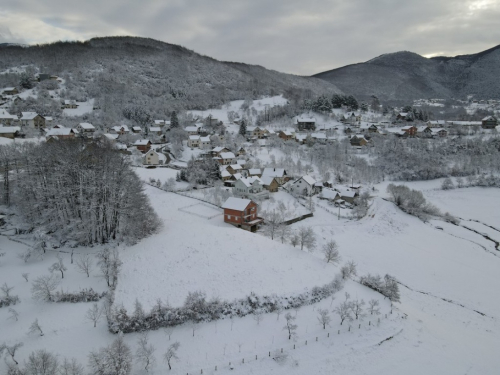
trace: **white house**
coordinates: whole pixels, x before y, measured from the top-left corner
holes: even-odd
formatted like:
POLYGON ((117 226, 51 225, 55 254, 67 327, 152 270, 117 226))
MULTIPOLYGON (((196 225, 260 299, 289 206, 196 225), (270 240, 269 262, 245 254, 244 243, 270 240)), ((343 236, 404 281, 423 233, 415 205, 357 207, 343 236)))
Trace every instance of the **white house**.
POLYGON ((142 160, 144 165, 161 165, 166 164, 166 156, 152 149, 151 149, 144 155, 142 160))
POLYGON ((258 177, 250 177, 246 178, 242 178, 235 181, 232 191, 234 196, 245 197, 253 200, 258 199, 265 199, 269 198, 269 192, 264 189, 262 182, 258 177))
POLYGON ((92 136, 94 133, 96 129, 95 128, 92 124, 88 123, 79 123, 77 126, 77 130, 82 134, 88 136, 92 136))
POLYGON ((198 135, 190 135, 187 142, 187 146, 191 148, 198 148, 200 145, 200 136, 198 135))
POLYGON ((317 191, 316 184, 316 180, 309 176, 306 175, 288 185, 288 188, 291 194, 295 196, 301 195, 306 196, 314 195, 317 191))

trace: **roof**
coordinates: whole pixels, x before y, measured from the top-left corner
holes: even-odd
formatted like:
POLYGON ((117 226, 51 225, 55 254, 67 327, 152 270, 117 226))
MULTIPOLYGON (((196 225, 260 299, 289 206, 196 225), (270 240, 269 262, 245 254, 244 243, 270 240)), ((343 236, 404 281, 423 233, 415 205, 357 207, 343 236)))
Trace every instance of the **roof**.
POLYGON ((245 178, 242 178, 238 180, 238 181, 242 182, 245 186, 250 187, 256 182, 257 182, 261 183, 262 181, 257 177, 249 177, 245 178))
POLYGON ((116 134, 104 134, 104 136, 108 139, 112 140, 116 140, 118 137, 118 135, 116 134))
POLYGON ((35 118, 38 114, 35 112, 22 112, 22 115, 21 120, 31 120, 35 118))
POLYGON ((285 176, 286 174, 286 172, 284 168, 264 168, 264 169, 262 173, 263 176, 269 176, 281 178, 285 176))
POLYGON ((235 157, 234 153, 230 152, 222 152, 220 155, 221 158, 224 159, 234 159, 235 157))
POLYGON ((68 135, 75 132, 70 128, 53 128, 48 131, 46 135, 49 136, 59 136, 68 135))
POLYGON ((221 172, 221 177, 230 177, 231 175, 230 173, 225 170, 221 172))
POLYGON ((488 116, 482 119, 482 121, 497 121, 497 119, 493 116, 489 115, 491 116, 488 116))
POLYGON ((231 197, 226 200, 226 201, 222 206, 222 208, 226 209, 230 209, 238 211, 244 211, 247 206, 251 203, 251 200, 232 197, 231 197))
POLYGON ((142 128, 138 126, 133 126, 132 129, 134 131, 142 131, 142 128))
POLYGON ((9 134, 18 132, 22 129, 20 127, 16 126, 8 127, 0 126, 0 134, 9 134))
POLYGON ((298 119, 297 117, 297 122, 304 122, 311 123, 315 123, 315 118, 309 117, 299 117, 298 119))
POLYGON ((210 137, 208 136, 204 137, 200 137, 200 141, 203 142, 210 142, 210 137))
POLYGON ((151 127, 148 129, 152 132, 160 132, 161 130, 161 128, 159 127, 151 127))
POLYGON ((185 129, 185 131, 190 132, 196 132, 198 131, 198 127, 194 126, 187 126, 185 129))
POLYGON ((292 136, 293 134, 289 131, 280 131, 287 136, 292 136))
POLYGON ((157 125, 165 124, 165 120, 154 120, 154 123, 157 125))
POLYGON ((249 174, 254 174, 252 175, 260 174, 262 173, 261 169, 257 168, 252 168, 254 169, 249 169, 249 174))
POLYGON ((3 91, 12 91, 16 89, 15 87, 6 87, 1 90, 3 91))
POLYGON ((265 185, 270 185, 275 178, 276 177, 270 176, 263 176, 261 179, 262 184, 265 185))
POLYGON ((80 123, 79 126, 83 129, 91 130, 89 129, 95 129, 95 128, 92 124, 88 123, 80 123))
POLYGON ((125 131, 129 131, 129 129, 127 125, 121 125, 117 126, 113 126, 112 129, 118 132, 119 130, 120 132, 123 127, 124 132, 125 131))
POLYGON ((313 186, 316 182, 316 180, 311 177, 312 176, 306 175, 301 178, 309 184, 309 185, 313 186))
POLYGON ((335 199, 338 195, 340 198, 340 196, 339 192, 336 191, 328 188, 324 188, 322 191, 320 196, 326 199, 335 199))
POLYGON ((230 165, 230 167, 234 170, 241 170, 242 168, 242 166, 238 164, 233 164, 235 165, 230 165))
POLYGON ((139 146, 143 145, 147 145, 151 142, 149 140, 145 139, 143 140, 137 140, 134 144, 134 145, 139 146))

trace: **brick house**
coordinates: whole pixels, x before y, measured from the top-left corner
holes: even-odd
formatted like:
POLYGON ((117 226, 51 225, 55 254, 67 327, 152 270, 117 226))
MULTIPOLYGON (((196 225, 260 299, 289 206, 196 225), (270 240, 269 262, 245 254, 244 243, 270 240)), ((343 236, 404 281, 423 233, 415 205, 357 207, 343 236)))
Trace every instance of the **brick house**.
POLYGON ((151 142, 148 140, 137 140, 134 144, 134 145, 137 149, 143 153, 144 153, 148 152, 151 148, 151 142))
POLYGON ((259 224, 263 222, 262 218, 258 217, 258 208, 256 203, 251 200, 231 197, 226 200, 222 207, 224 210, 224 222, 231 224, 239 228, 253 232, 256 232, 259 224))

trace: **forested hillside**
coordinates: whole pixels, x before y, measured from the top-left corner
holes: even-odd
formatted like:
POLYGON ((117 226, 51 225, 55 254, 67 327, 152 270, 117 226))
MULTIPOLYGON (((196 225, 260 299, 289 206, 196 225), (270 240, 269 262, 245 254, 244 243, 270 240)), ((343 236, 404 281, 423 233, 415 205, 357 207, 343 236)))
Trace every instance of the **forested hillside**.
MULTIPOLYGON (((113 117, 113 113, 121 113, 126 107, 139 107, 160 118, 165 117, 173 110, 192 109, 204 109, 221 105, 227 101, 288 92, 292 96, 306 97, 326 93, 340 92, 333 84, 315 78, 295 76, 241 63, 223 62, 198 54, 183 47, 150 39, 130 37, 106 37, 93 39, 83 42, 58 42, 51 44, 27 47, 15 46, 0 46, 0 69, 5 71, 14 67, 27 66, 52 75, 58 75, 66 80, 67 99, 85 100, 89 98, 96 98, 96 104, 103 109, 104 115, 113 117)), ((0 86, 16 85, 19 80, 18 74, 14 73, 0 75, 0 86)))
POLYGON ((473 95, 477 99, 488 99, 500 97, 500 45, 477 54, 452 57, 446 57, 426 58, 414 53, 406 51, 382 55, 366 62, 347 66, 317 74, 313 76, 336 84, 343 91, 354 95, 359 98, 366 98, 374 94, 381 99, 404 100, 413 100, 423 98, 464 98, 468 95, 473 95))

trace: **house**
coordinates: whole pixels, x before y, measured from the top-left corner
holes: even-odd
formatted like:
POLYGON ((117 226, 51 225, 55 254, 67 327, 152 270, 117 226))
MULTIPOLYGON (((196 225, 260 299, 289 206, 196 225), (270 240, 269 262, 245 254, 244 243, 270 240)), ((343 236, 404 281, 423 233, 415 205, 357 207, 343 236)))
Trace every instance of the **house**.
POLYGON ((148 152, 151 148, 151 142, 148 140, 137 140, 133 145, 140 151, 143 153, 144 153, 148 152))
POLYGON ((223 147, 218 146, 218 147, 213 148, 211 152, 212 156, 216 157, 220 157, 220 154, 224 152, 225 153, 230 152, 229 148, 223 147))
POLYGON ((200 142, 199 147, 204 150, 208 150, 211 146, 211 141, 209 136, 203 136, 205 137, 200 137, 200 142))
POLYGON ((4 124, 5 125, 10 126, 17 122, 18 121, 18 117, 16 115, 12 115, 10 114, 6 111, 2 109, 0 109, 0 124, 4 124))
POLYGON ((374 124, 372 124, 367 127, 367 131, 370 133, 378 133, 379 131, 378 127, 374 124))
POLYGON ((16 87, 7 87, 2 90, 2 94, 7 95, 17 95, 19 92, 16 87))
POLYGON ((417 134, 417 128, 414 126, 406 126, 399 129, 403 132, 404 132, 404 135, 411 137, 415 137, 417 134))
POLYGON ((341 199, 349 203, 353 204, 355 198, 360 195, 358 191, 359 190, 346 188, 338 187, 334 189, 339 192, 340 196, 341 199))
POLYGON ((150 133, 154 135, 161 135, 162 132, 161 127, 160 127, 154 126, 156 127, 150 127, 149 129, 149 133, 150 133))
POLYGON ((330 188, 323 188, 321 193, 320 193, 318 197, 321 199, 330 200, 328 201, 334 202, 341 199, 340 193, 337 191, 330 188))
POLYGON ((275 177, 270 176, 266 176, 262 178, 261 177, 262 184, 264 188, 270 192, 277 192, 280 185, 275 177))
POLYGON ((80 123, 77 125, 77 129, 82 135, 92 137, 96 129, 95 128, 92 124, 88 123, 80 123))
POLYGON ((268 176, 275 177, 277 181, 280 185, 282 185, 289 180, 289 176, 287 174, 286 170, 283 168, 264 168, 264 169, 261 176, 264 177, 268 176))
POLYGON ((224 222, 228 223, 243 229, 253 232, 257 231, 258 227, 263 221, 263 219, 258 217, 258 208, 256 203, 251 200, 231 197, 226 200, 222 207, 224 210, 224 222))
POLYGON ((225 182, 231 179, 232 175, 226 170, 222 170, 221 173, 222 182, 223 181, 225 182))
POLYGON ((423 138, 431 138, 433 135, 433 131, 431 127, 427 126, 420 126, 418 127, 417 128, 417 136, 423 138))
POLYGON ((75 136, 75 132, 73 129, 69 128, 62 127, 58 128, 55 127, 46 132, 46 139, 48 139, 52 137, 56 137, 57 139, 61 139, 74 138, 75 136))
POLYGON ((300 132, 301 131, 308 130, 312 131, 316 130, 316 124, 315 126, 316 121, 315 118, 311 117, 298 117, 296 121, 297 126, 300 132))
POLYGON ((289 131, 279 131, 278 136, 285 141, 288 141, 292 139, 293 138, 293 134, 289 131))
POLYGON ((262 170, 258 168, 251 168, 253 169, 249 169, 248 172, 249 177, 259 177, 259 179, 262 175, 262 170))
POLYGON ((316 181, 311 177, 306 175, 288 185, 288 188, 291 194, 295 196, 301 195, 306 196, 314 195, 317 191, 316 185, 316 181))
POLYGON ((62 108, 65 109, 74 109, 78 108, 78 105, 75 100, 64 100, 62 108))
POLYGON ((446 125, 446 121, 444 120, 432 120, 434 121, 429 121, 427 122, 427 126, 431 128, 438 127, 444 127, 446 125))
POLYGON ((241 147, 237 150, 236 154, 237 156, 246 155, 246 150, 242 147, 241 147))
POLYGON ((161 127, 165 126, 165 120, 154 120, 155 127, 161 127))
POLYGON ((247 178, 242 178, 235 181, 234 186, 232 190, 234 196, 249 198, 255 200, 261 199, 265 199, 269 198, 269 192, 263 188, 262 181, 257 177, 249 177, 247 178))
POLYGON ((189 136, 194 135, 198 135, 199 131, 197 130, 200 129, 196 126, 188 126, 186 127, 185 128, 186 133, 187 132, 189 136))
POLYGON ((343 123, 354 124, 361 121, 361 117, 360 115, 355 113, 356 112, 349 112, 341 116, 340 121, 341 122, 343 123))
POLYGON ((447 130, 443 128, 439 128, 435 129, 433 127, 432 132, 432 136, 437 137, 446 137, 448 135, 448 131, 447 130))
POLYGON ((20 121, 22 126, 27 126, 36 129, 44 128, 46 126, 45 122, 45 118, 35 112, 22 112, 22 117, 21 115, 20 121))
POLYGON ((161 153, 158 152, 152 149, 150 149, 143 157, 143 164, 146 165, 162 165, 166 164, 170 161, 170 157, 161 153))
POLYGON ((247 137, 248 137, 260 139, 266 138, 265 137, 267 133, 267 130, 259 127, 257 126, 249 126, 248 128, 247 126, 246 133, 247 137))
POLYGON ((498 125, 498 121, 496 117, 494 116, 488 116, 482 119, 482 128, 485 129, 494 129, 498 125))
POLYGON ((20 134, 21 128, 18 126, 0 126, 0 137, 5 138, 13 139, 19 136, 20 134))
POLYGON ((119 136, 118 134, 103 134, 101 138, 113 144, 115 144, 119 136))
POLYGON ((132 128, 132 132, 136 134, 138 134, 142 132, 142 128, 138 126, 133 126, 132 128))
POLYGON ((121 135, 128 134, 129 134, 130 131, 127 125, 120 125, 118 126, 114 126, 111 128, 110 129, 110 133, 113 133, 121 135))
POLYGON ((401 112, 397 114, 396 119, 396 120, 401 121, 407 120, 412 117, 407 115, 409 114, 406 112, 401 112))
POLYGON ((236 164, 236 158, 233 152, 221 152, 219 157, 218 160, 220 164, 225 165, 229 165, 236 164))
POLYGON ((200 136, 198 135, 190 135, 187 142, 187 146, 191 148, 198 148, 200 144, 200 136))
POLYGON ((240 165, 238 164, 235 164, 227 166, 226 171, 233 175, 237 173, 241 173, 243 169, 244 168, 240 165))
POLYGON ((355 135, 350 138, 350 142, 351 146, 357 147, 361 146, 365 146, 369 143, 368 142, 365 137, 364 137, 360 135, 355 135))

